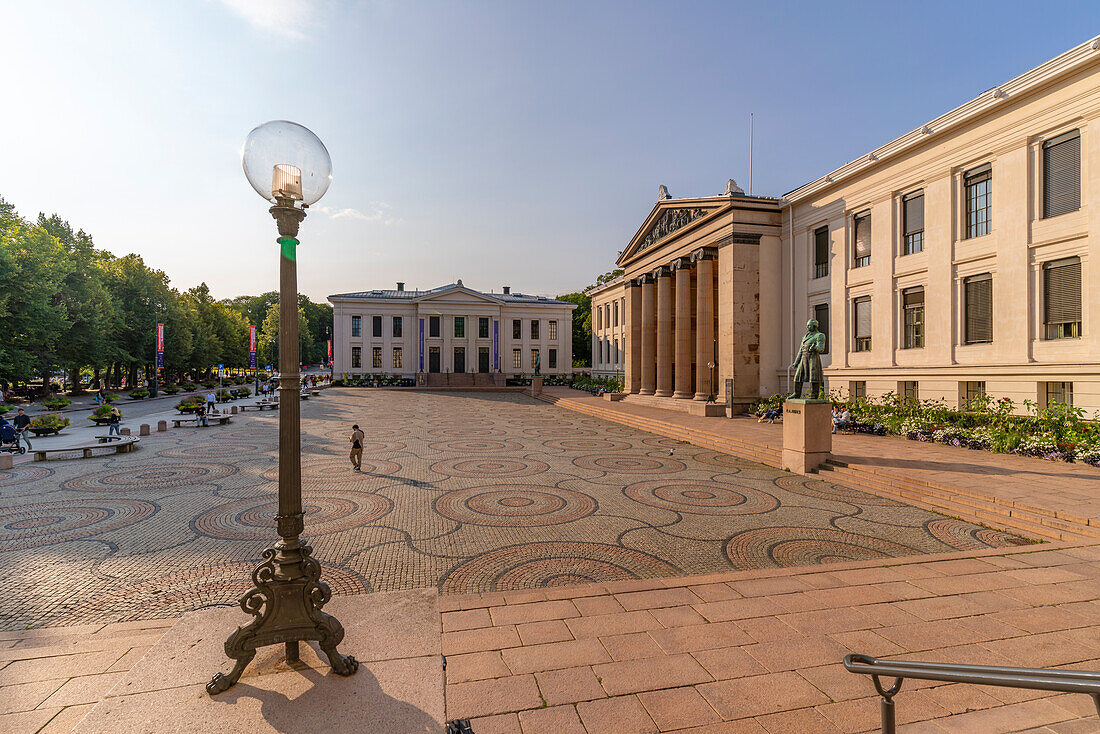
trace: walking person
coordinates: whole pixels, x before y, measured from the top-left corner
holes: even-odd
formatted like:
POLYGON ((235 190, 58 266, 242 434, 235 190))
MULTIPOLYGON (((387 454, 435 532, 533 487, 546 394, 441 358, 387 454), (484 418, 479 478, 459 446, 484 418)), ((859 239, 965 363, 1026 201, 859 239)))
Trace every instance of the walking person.
POLYGON ((17 415, 13 420, 13 424, 20 435, 22 437, 30 424, 30 418, 25 413, 23 408, 19 408, 17 415))
POLYGON ((121 437, 120 429, 121 425, 121 413, 116 407, 112 406, 109 416, 108 425, 108 436, 114 435, 121 437))
POLYGON ((206 397, 207 411, 212 412, 215 410, 216 396, 214 392, 210 391, 206 397))
POLYGON ((361 431, 358 424, 352 425, 353 430, 350 437, 352 447, 351 449, 350 458, 354 471, 361 471, 363 444, 366 435, 361 431))

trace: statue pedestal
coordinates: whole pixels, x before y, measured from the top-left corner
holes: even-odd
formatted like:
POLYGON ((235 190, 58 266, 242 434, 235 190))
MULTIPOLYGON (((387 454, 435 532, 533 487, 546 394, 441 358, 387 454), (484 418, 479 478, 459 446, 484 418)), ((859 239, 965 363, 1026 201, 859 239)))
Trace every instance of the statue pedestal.
POLYGON ((801 474, 809 474, 826 461, 831 451, 832 406, 829 400, 803 399, 787 399, 784 404, 783 423, 783 441, 782 462, 783 468, 801 474))
POLYGON ((534 397, 542 393, 543 389, 543 376, 536 376, 532 378, 529 394, 534 397))

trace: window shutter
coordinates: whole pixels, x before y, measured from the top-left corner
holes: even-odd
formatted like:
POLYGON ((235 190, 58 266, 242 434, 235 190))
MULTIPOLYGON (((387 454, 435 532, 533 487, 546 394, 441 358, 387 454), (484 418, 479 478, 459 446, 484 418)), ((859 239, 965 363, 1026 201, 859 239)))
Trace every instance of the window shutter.
POLYGON ((871 300, 868 298, 861 298, 854 301, 855 309, 855 337, 860 338, 871 337, 872 326, 871 313, 871 300))
POLYGON ((1045 324, 1055 324, 1081 321, 1081 264, 1079 258, 1069 258, 1044 264, 1044 300, 1045 324))
POLYGON ((904 202, 904 234, 908 235, 917 232, 923 231, 924 227, 924 198, 923 191, 905 197, 904 202))
POLYGON ((1044 217, 1051 217, 1078 210, 1080 206, 1080 133, 1076 130, 1046 142, 1043 146, 1044 164, 1044 217))
POLYGON ((992 331, 992 278, 990 273, 969 278, 965 281, 966 299, 966 343, 972 343, 991 342, 993 338, 992 331))
POLYGON ((855 258, 871 257, 871 224, 870 213, 868 212, 854 217, 855 233, 855 258))
POLYGON ((819 227, 814 233, 815 241, 815 265, 822 265, 828 263, 829 247, 828 226, 819 227))
POLYGON ((905 308, 923 306, 925 301, 924 296, 924 291, 923 287, 907 289, 903 292, 903 305, 905 308))

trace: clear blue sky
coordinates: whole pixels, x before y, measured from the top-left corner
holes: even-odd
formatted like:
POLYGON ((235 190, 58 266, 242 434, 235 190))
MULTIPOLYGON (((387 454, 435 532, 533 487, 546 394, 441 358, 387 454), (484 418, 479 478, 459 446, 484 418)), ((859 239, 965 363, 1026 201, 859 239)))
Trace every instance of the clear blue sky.
POLYGON ((654 203, 657 186, 665 183, 675 197, 718 194, 730 176, 748 189, 748 115, 756 113, 755 194, 780 195, 1099 33, 1100 3, 1026 2, 632 2, 201 0, 174 2, 4 2, 1 57, 5 71, 5 110, 0 116, 0 194, 27 215, 56 211, 113 253, 137 252, 184 289, 205 280, 218 298, 276 288, 275 226, 240 171, 239 147, 252 126, 271 119, 291 119, 310 127, 327 143, 335 166, 333 186, 302 226, 299 288, 312 297, 403 282, 429 288, 461 277, 469 286, 549 294, 577 290, 608 269, 654 203))

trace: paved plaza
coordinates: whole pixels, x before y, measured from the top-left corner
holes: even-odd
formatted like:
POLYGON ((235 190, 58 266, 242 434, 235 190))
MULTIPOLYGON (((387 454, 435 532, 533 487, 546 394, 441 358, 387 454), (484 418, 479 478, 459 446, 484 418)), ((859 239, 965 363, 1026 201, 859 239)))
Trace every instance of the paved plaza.
MULTIPOLYGON (((1018 545, 1020 538, 823 481, 801 477, 538 402, 518 393, 462 393, 329 389, 322 399, 303 403, 303 481, 307 536, 337 595, 432 586, 446 594, 497 591, 874 559, 1018 545), (351 471, 347 435, 355 421, 367 432, 362 474, 351 471)), ((107 458, 18 465, 0 474, 0 629, 113 622, 171 617, 207 606, 233 604, 248 587, 249 572, 274 537, 277 413, 242 414, 225 428, 181 429, 143 438, 139 451, 107 458)))

